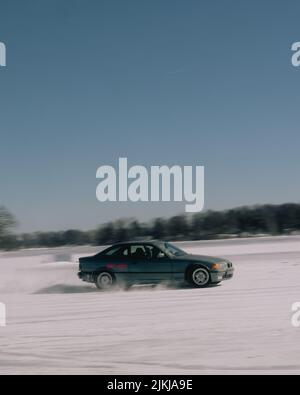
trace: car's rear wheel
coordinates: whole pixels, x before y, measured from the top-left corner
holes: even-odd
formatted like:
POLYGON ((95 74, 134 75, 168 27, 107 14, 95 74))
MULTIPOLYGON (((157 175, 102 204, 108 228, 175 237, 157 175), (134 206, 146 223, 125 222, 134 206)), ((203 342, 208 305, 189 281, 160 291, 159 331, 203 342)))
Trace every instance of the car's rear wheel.
POLYGON ((205 268, 201 267, 193 267, 189 272, 187 277, 188 281, 192 286, 200 288, 206 287, 210 284, 211 280, 209 271, 205 268))
POLYGON ((110 290, 114 288, 115 284, 115 278, 111 273, 107 272, 102 272, 96 276, 96 281, 95 283, 98 289, 103 290, 110 290))

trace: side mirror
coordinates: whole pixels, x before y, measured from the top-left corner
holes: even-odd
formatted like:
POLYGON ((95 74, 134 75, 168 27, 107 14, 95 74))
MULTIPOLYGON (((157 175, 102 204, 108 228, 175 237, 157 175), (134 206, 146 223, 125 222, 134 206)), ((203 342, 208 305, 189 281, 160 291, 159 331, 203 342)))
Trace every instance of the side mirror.
POLYGON ((165 253, 161 252, 157 255, 158 260, 159 259, 161 259, 166 258, 166 257, 165 253))

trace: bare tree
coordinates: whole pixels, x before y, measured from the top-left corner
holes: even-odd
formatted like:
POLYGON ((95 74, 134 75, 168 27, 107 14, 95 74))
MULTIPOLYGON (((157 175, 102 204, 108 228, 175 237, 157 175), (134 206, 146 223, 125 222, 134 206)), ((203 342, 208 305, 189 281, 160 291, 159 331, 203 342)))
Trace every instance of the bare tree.
POLYGON ((0 248, 6 248, 6 243, 11 236, 10 231, 16 224, 16 221, 14 217, 11 213, 9 213, 5 207, 1 206, 0 209, 0 248))
POLYGON ((15 218, 14 218, 12 214, 8 212, 6 208, 4 206, 0 206, 0 236, 5 235, 7 231, 8 232, 10 228, 14 227, 16 224, 15 218))

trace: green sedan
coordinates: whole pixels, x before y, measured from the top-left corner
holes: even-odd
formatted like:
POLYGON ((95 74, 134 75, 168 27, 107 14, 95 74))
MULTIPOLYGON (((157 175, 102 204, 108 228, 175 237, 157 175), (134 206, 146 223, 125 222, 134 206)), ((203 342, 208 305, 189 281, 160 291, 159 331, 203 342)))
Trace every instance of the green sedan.
POLYGON ((136 242, 126 242, 116 244, 102 251, 94 256, 79 258, 79 278, 86 282, 93 283, 101 290, 107 290, 119 285, 128 288, 133 285, 140 284, 157 284, 163 282, 173 282, 186 283, 193 287, 202 288, 213 284, 217 284, 224 280, 231 279, 234 273, 233 263, 225 259, 207 256, 189 254, 171 243, 162 241, 140 241, 136 242))

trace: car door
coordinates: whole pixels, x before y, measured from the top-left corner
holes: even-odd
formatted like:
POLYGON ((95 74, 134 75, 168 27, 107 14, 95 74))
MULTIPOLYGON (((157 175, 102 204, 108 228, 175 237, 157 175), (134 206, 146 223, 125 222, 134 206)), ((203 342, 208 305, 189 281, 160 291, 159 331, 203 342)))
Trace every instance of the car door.
POLYGON ((144 245, 139 244, 137 245, 131 245, 131 263, 129 266, 129 271, 131 279, 134 281, 145 283, 150 283, 163 281, 172 279, 172 259, 169 258, 162 253, 162 251, 160 255, 156 250, 154 255, 154 249, 158 249, 152 245, 142 244, 144 245))
POLYGON ((129 277, 129 264, 130 266, 129 248, 127 245, 121 246, 113 247, 108 251, 106 255, 100 255, 103 262, 104 267, 112 271, 116 275, 119 280, 128 281, 129 277))

